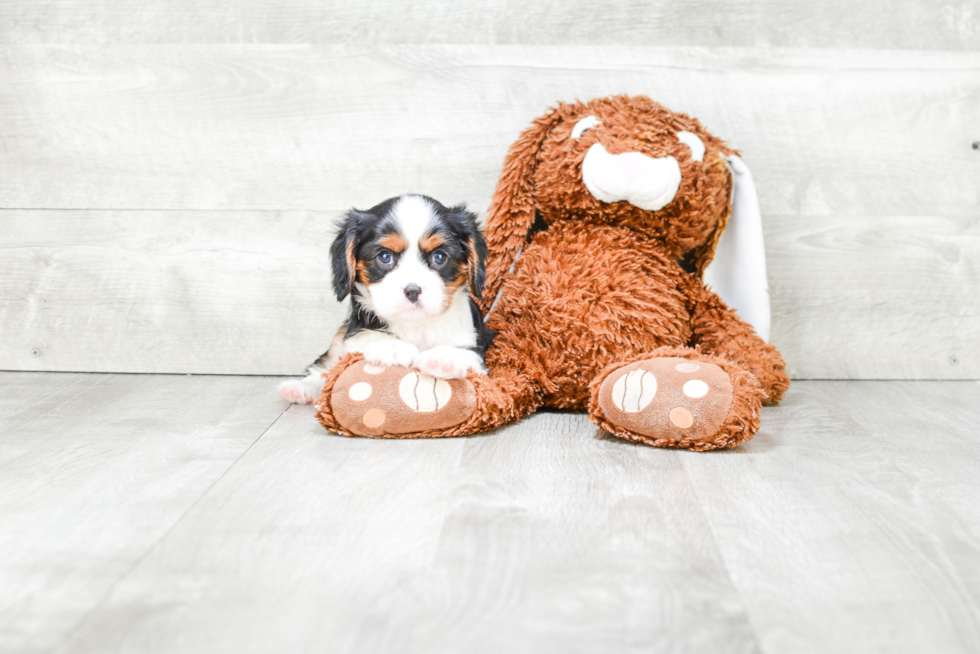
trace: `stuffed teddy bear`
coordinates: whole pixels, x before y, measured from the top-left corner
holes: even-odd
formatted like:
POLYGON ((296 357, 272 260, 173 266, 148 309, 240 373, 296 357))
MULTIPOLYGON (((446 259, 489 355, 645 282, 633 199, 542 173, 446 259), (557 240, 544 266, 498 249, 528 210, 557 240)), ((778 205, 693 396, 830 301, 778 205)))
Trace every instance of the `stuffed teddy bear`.
MULTIPOLYGON (((656 446, 704 450, 735 446, 758 432, 761 404, 780 400, 789 383, 780 354, 704 283, 704 277, 739 198, 735 176, 748 174, 736 153, 689 116, 668 110, 645 96, 618 96, 562 104, 535 120, 509 149, 486 222, 487 277, 481 305, 496 336, 485 357, 489 375, 470 373, 466 379, 440 380, 406 368, 366 366, 359 354, 346 355, 328 374, 316 405, 318 418, 327 429, 346 435, 405 438, 467 435, 512 423, 542 407, 587 412, 598 426, 623 438, 656 446)), ((750 297, 744 309, 767 331, 768 305, 760 222, 756 219, 759 247, 749 249, 756 289, 737 289, 750 297)), ((721 284, 737 285, 738 265, 716 276, 721 284)), ((753 193, 742 204, 758 206, 753 193)))

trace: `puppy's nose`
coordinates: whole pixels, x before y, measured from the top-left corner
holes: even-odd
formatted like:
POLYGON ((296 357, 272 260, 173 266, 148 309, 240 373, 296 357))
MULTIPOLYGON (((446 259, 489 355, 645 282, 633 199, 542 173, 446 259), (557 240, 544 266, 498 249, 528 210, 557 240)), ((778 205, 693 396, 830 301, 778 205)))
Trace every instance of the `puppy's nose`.
POLYGON ((422 289, 416 284, 409 284, 404 288, 404 292, 406 296, 410 301, 414 303, 418 301, 418 298, 422 291, 422 289))

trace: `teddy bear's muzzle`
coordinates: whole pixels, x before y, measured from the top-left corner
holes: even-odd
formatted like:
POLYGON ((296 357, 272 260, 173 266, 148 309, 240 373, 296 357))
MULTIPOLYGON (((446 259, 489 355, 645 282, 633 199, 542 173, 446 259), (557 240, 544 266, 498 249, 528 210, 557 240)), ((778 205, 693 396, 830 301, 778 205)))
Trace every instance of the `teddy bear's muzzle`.
POLYGON ((606 203, 626 201, 642 209, 654 211, 663 208, 673 200, 680 185, 681 173, 677 160, 671 156, 655 158, 636 152, 631 152, 615 155, 609 153, 601 143, 595 143, 590 147, 582 164, 582 175, 585 186, 596 199, 606 203))

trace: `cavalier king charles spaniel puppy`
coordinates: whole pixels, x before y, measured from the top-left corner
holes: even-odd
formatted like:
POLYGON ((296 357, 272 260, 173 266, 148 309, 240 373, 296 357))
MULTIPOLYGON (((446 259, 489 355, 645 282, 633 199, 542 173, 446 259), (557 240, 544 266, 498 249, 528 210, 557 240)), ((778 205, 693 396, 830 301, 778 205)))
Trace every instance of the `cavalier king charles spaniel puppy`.
POLYGON ((462 205, 448 208, 428 196, 404 195, 387 200, 366 211, 352 209, 346 214, 331 249, 333 287, 339 301, 351 296, 349 314, 326 352, 309 367, 306 378, 287 380, 279 385, 280 395, 290 403, 311 404, 322 392, 322 374, 331 368, 344 354, 360 352, 368 363, 379 366, 407 366, 441 379, 465 378, 469 370, 485 375, 484 356, 494 334, 486 327, 474 298, 480 298, 484 286, 487 247, 473 214, 462 205))

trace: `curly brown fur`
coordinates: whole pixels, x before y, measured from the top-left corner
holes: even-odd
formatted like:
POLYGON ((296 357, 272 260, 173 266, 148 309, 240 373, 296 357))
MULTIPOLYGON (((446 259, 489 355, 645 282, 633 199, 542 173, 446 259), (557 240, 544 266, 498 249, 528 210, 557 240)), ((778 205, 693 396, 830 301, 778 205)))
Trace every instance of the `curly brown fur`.
POLYGON ((736 313, 727 307, 719 297, 705 288, 699 280, 688 279, 689 308, 693 330, 691 344, 740 366, 752 373, 761 384, 766 396, 766 404, 773 404, 781 400, 789 385, 789 379, 785 372, 785 365, 781 356, 774 346, 759 338, 750 325, 739 319, 736 313))
POLYGON ((563 223, 537 235, 527 248, 515 273, 508 278, 507 287, 522 290, 504 295, 487 323, 497 334, 495 345, 488 352, 487 369, 507 368, 521 372, 538 383, 543 393, 542 404, 562 409, 585 410, 588 400, 588 382, 604 365, 666 345, 684 345, 691 339, 685 288, 678 283, 685 274, 679 266, 642 242, 642 238, 624 228, 563 223))
POLYGON ((587 102, 563 103, 535 121, 509 149, 488 216, 485 234, 490 252, 484 308, 490 306, 537 216, 548 224, 566 220, 623 227, 658 241, 663 254, 676 259, 688 255, 699 275, 707 267, 730 213, 731 175, 721 154, 738 154, 705 130, 696 119, 669 110, 646 97, 621 95, 587 102), (600 138, 611 154, 634 151, 657 157, 672 155, 679 161, 683 180, 674 200, 660 212, 646 211, 625 202, 605 204, 593 197, 581 183, 581 166, 589 146, 600 138), (695 133, 715 155, 700 162, 693 160, 688 149, 673 137, 681 129, 695 133), (596 115, 603 124, 585 134, 579 142, 568 137, 577 120, 588 115, 596 115))

